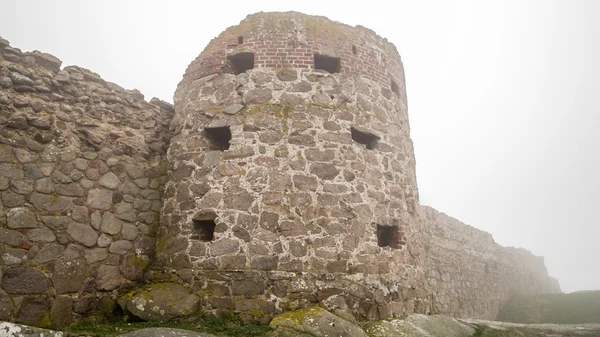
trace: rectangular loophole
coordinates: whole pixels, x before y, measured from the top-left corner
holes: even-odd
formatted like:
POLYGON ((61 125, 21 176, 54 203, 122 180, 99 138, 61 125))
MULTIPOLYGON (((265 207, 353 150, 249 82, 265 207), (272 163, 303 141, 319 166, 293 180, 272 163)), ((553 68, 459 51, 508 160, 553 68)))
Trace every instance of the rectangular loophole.
POLYGON ((339 57, 334 57, 318 54, 314 54, 314 68, 317 69, 324 70, 330 73, 339 73, 341 70, 341 61, 339 57))
POLYGON ((396 226, 386 226, 377 224, 377 241, 379 247, 385 247, 398 248, 400 245, 399 235, 398 230, 396 226))
POLYGON ((238 36, 238 44, 243 44, 244 40, 243 36, 238 36))
POLYGON ((357 143, 366 145, 367 150, 368 149, 374 149, 380 137, 377 136, 373 134, 363 131, 361 131, 354 127, 351 127, 351 134, 353 141, 357 142, 357 143))
POLYGON ((227 57, 230 70, 235 74, 240 74, 245 72, 254 68, 254 53, 250 52, 237 53, 239 54, 230 55, 227 57))
POLYGON ((393 80, 391 80, 391 88, 392 92, 398 96, 400 96, 400 92, 398 84, 393 80))
POLYGON ((231 131, 229 126, 224 126, 222 127, 214 127, 208 128, 208 127, 204 129, 206 135, 210 142, 213 147, 222 151, 229 149, 232 136, 231 131))
POLYGON ((214 240, 214 234, 216 225, 215 221, 217 217, 216 213, 212 211, 202 211, 195 215, 192 221, 199 240, 208 242, 214 240))
POLYGON ((200 241, 206 241, 208 242, 213 240, 214 238, 214 233, 216 225, 214 221, 215 220, 193 220, 194 226, 195 229, 199 236, 200 241))

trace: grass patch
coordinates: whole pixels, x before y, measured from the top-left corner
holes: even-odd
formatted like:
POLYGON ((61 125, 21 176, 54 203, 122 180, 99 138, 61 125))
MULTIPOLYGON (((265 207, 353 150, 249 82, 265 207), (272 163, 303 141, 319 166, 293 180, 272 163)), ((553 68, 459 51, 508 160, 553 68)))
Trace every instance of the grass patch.
POLYGON ((532 324, 533 323, 577 324, 586 323, 600 323, 600 291, 587 291, 565 294, 548 294, 529 296, 517 296, 506 303, 502 308, 497 318, 498 321, 532 324))
POLYGON ((146 328, 152 328, 157 327, 181 329, 227 337, 269 337, 273 329, 267 326, 251 325, 245 325, 236 317, 228 319, 206 319, 198 323, 151 322, 137 322, 133 323, 117 322, 106 324, 80 324, 74 325, 65 329, 69 333, 77 335, 82 335, 94 337, 111 337, 146 328))

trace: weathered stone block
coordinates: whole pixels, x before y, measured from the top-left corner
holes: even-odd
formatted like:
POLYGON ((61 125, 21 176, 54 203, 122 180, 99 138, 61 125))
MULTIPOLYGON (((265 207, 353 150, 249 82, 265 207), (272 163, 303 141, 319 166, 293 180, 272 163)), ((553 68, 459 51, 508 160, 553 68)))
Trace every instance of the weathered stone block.
POLYGON ((305 191, 316 191, 318 186, 318 182, 316 178, 314 177, 302 175, 294 175, 293 177, 293 181, 294 185, 298 190, 305 191))
POLYGON ((324 163, 313 163, 310 167, 310 172, 315 175, 324 180, 333 180, 339 173, 339 171, 334 164, 324 163))
POLYGON ((85 261, 86 259, 87 264, 91 265, 92 264, 101 261, 103 261, 108 258, 108 249, 106 248, 94 248, 92 249, 86 249, 84 253, 85 261))
POLYGON ((191 315, 197 312, 200 304, 200 298, 182 286, 170 283, 154 284, 150 289, 137 291, 131 294, 119 298, 118 302, 122 309, 146 321, 161 321, 170 320, 179 317, 183 317, 191 315))
POLYGON ((269 89, 253 89, 248 92, 244 98, 246 104, 265 104, 269 102, 272 98, 272 91, 269 89))
POLYGON ((44 274, 33 268, 27 267, 16 267, 6 270, 3 274, 2 283, 2 287, 7 293, 16 295, 21 294, 41 294, 46 292, 50 288, 50 283, 44 274))
POLYGON ((61 328, 66 327, 70 325, 72 321, 72 313, 73 301, 70 297, 64 296, 59 296, 53 300, 50 313, 51 321, 51 326, 54 328, 61 328))
POLYGON ((52 244, 47 244, 42 247, 35 256, 33 260, 38 264, 44 264, 58 259, 62 257, 64 252, 64 248, 61 244, 50 243, 52 244))
POLYGON ((25 236, 19 232, 14 230, 4 229, 6 228, 0 228, 0 244, 5 244, 10 246, 17 247, 21 246, 21 244, 25 242, 25 236))
POLYGON ((62 231, 66 229, 70 221, 68 217, 64 216, 42 216, 41 218, 43 223, 51 229, 55 231, 62 231))
POLYGON ((0 290, 0 320, 4 321, 8 321, 13 317, 14 303, 10 297, 4 291, 0 290))
POLYGON ((129 254, 124 257, 120 267, 121 272, 124 277, 129 280, 134 281, 138 281, 142 280, 144 272, 149 263, 148 259, 144 257, 139 257, 133 254, 129 254))
POLYGON ((216 241, 215 241, 210 244, 210 250, 211 256, 219 256, 227 254, 236 253, 239 249, 239 241, 230 239, 221 239, 216 241))
POLYGON ((111 235, 116 235, 121 231, 123 224, 123 222, 119 219, 112 213, 108 212, 105 212, 102 217, 102 219, 100 227, 100 231, 111 235))
POLYGON ((75 260, 71 261, 59 261, 54 264, 54 272, 52 277, 52 281, 57 294, 76 293, 81 289, 87 277, 89 277, 90 272, 85 262, 81 260, 75 260))
POLYGON ((30 200, 36 209, 50 212, 65 211, 69 211, 73 206, 73 202, 71 198, 62 196, 50 195, 42 194, 34 192, 30 196, 30 200))
POLYGON ((17 315, 15 321, 19 323, 22 323, 30 325, 40 325, 43 319, 49 315, 50 306, 50 302, 44 298, 31 296, 26 296, 24 299, 18 314, 17 315))
POLYGON ((89 192, 87 199, 87 204, 90 208, 102 210, 106 210, 110 209, 112 205, 112 201, 113 191, 105 189, 94 189, 89 192))
POLYGON ((87 247, 92 247, 96 244, 98 237, 97 233, 90 225, 74 222, 70 222, 67 227, 67 233, 76 241, 87 247))
POLYGON ((25 203, 25 197, 22 195, 17 194, 11 191, 4 191, 1 196, 3 204, 6 207, 19 207, 24 205, 25 203))
POLYGON ((263 270, 276 270, 278 265, 279 258, 276 256, 257 256, 252 258, 251 263, 251 267, 252 269, 263 270))
POLYGON ((119 255, 123 255, 127 253, 133 248, 133 244, 129 241, 125 240, 118 240, 120 241, 115 241, 110 244, 109 248, 109 252, 115 254, 119 255))
POLYGON ((60 195, 76 197, 81 197, 84 195, 84 191, 80 184, 75 182, 71 183, 65 184, 59 184, 55 185, 56 193, 60 195))
POLYGON ((11 208, 7 213, 7 222, 8 228, 12 229, 31 228, 35 228, 39 226, 39 223, 36 216, 36 212, 27 207, 11 208))
POLYGON ((102 291, 110 291, 115 289, 119 287, 122 283, 122 278, 120 274, 119 266, 101 265, 98 269, 97 275, 95 281, 95 285, 97 290, 102 291))
POLYGON ((16 193, 25 195, 30 193, 33 192, 33 180, 19 180, 13 179, 11 182, 11 190, 16 193))

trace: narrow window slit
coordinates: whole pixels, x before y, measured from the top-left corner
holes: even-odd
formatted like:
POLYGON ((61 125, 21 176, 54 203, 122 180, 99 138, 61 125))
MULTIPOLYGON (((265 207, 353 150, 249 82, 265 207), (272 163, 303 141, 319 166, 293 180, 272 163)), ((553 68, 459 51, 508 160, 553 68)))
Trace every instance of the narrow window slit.
POLYGON ((392 92, 396 94, 398 96, 400 96, 400 92, 398 84, 393 80, 391 80, 391 88, 392 92))
POLYGON ((366 148, 371 150, 374 149, 380 137, 376 136, 376 135, 363 131, 359 130, 355 127, 351 127, 351 134, 352 140, 360 144, 362 144, 366 145, 366 148))
POLYGON ((354 44, 352 47, 352 51, 354 55, 357 55, 357 48, 354 44))
POLYGON ((244 52, 236 54, 227 56, 228 61, 228 65, 230 69, 233 73, 237 75, 245 72, 254 68, 254 53, 250 52, 244 52))
POLYGON ((396 226, 386 226, 377 224, 377 239, 379 247, 385 247, 398 248, 400 245, 399 234, 396 226))
POLYGON ((212 212, 205 212, 207 213, 202 213, 194 217, 193 222, 194 228, 200 241, 211 242, 214 238, 214 233, 216 225, 215 221, 217 217, 216 213, 212 212))
POLYGON ((222 151, 229 149, 232 136, 231 131, 229 126, 224 126, 222 127, 208 127, 204 129, 206 135, 209 140, 213 146, 222 151))
POLYGON ((341 61, 339 57, 334 57, 318 54, 314 54, 314 68, 317 69, 324 70, 330 73, 339 73, 341 70, 341 61))
POLYGON ((243 44, 244 39, 243 36, 238 36, 238 44, 243 44))

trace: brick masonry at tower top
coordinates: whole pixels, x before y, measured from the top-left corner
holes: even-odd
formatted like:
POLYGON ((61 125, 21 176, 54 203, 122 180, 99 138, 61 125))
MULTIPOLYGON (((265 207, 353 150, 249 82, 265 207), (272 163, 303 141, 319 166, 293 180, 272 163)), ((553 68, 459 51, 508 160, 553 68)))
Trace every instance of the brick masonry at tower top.
POLYGON ((314 69, 314 54, 340 58, 340 73, 358 76, 363 76, 395 91, 401 95, 401 99, 406 103, 404 71, 401 59, 395 46, 369 29, 361 26, 353 27, 318 16, 310 16, 296 12, 278 13, 261 13, 251 14, 238 25, 230 27, 210 42, 205 49, 188 67, 181 85, 215 73, 228 72, 228 57, 242 53, 254 53, 254 68, 291 68, 314 69))

